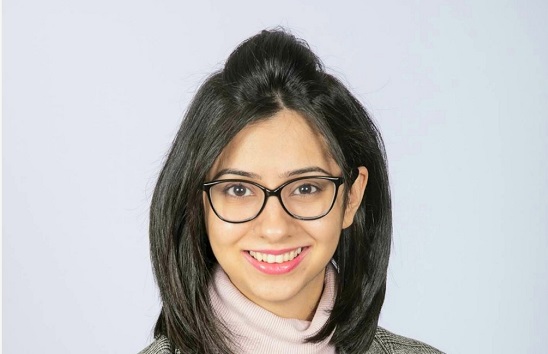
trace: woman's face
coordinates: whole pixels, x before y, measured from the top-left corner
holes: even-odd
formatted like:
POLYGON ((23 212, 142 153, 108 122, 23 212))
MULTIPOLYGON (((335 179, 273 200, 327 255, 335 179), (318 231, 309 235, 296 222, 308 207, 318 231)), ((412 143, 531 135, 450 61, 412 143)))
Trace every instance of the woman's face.
MULTIPOLYGON (((350 225, 363 194, 367 178, 367 171, 362 167, 357 181, 351 189, 349 207, 345 209, 343 205, 344 186, 340 186, 333 209, 321 219, 307 221, 295 219, 286 213, 276 197, 269 198, 262 212, 253 220, 238 224, 222 221, 213 211, 204 192, 205 221, 210 244, 217 260, 232 282, 247 298, 280 317, 307 319, 312 315, 322 293, 325 269, 336 249, 342 229, 350 225)), ((303 176, 342 176, 342 171, 328 153, 322 140, 299 114, 293 111, 283 110, 271 118, 246 127, 227 145, 208 174, 208 179, 241 179, 256 182, 270 189, 274 189, 288 180, 303 176)))

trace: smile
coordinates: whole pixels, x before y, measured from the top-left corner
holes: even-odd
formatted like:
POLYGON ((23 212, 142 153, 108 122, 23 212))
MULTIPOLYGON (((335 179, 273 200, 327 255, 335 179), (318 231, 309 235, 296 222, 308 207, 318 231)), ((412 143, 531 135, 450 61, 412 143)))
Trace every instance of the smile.
POLYGON ((281 254, 274 255, 274 254, 263 253, 256 251, 249 251, 249 254, 255 259, 261 262, 266 262, 264 263, 272 264, 276 263, 280 264, 284 262, 292 261, 296 257, 302 252, 302 247, 297 248, 291 251, 281 254))
POLYGON ((307 256, 311 251, 311 247, 307 246, 305 247, 300 247, 290 250, 288 249, 282 250, 242 251, 242 254, 252 267, 261 272, 268 275, 283 275, 292 272, 307 256))

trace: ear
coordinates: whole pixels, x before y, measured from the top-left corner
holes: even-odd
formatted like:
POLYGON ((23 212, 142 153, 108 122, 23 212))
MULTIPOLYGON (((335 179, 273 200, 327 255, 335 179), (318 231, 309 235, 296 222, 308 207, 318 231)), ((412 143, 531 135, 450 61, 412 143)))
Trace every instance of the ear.
POLYGON ((358 175, 354 181, 349 192, 348 199, 343 219, 342 229, 349 227, 353 223, 354 217, 363 199, 368 179, 368 171, 363 165, 358 168, 358 175))

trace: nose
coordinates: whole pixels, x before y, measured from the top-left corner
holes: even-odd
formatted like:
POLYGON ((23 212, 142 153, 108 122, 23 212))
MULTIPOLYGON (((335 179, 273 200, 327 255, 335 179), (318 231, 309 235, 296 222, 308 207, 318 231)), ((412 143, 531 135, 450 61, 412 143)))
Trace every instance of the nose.
POLYGON ((275 242, 283 239, 286 237, 290 237, 291 233, 291 226, 293 219, 283 208, 279 199, 275 196, 269 196, 263 209, 259 216, 255 220, 256 224, 255 231, 261 238, 267 239, 271 242, 275 242))

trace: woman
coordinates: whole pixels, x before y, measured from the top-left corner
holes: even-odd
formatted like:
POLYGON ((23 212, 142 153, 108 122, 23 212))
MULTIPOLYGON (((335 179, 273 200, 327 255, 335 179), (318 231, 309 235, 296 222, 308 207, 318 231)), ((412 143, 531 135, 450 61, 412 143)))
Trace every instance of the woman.
POLYGON ((391 206, 384 147, 378 131, 362 106, 339 81, 324 71, 321 63, 305 43, 282 31, 264 31, 242 43, 229 57, 223 70, 210 76, 199 90, 188 110, 157 182, 151 206, 150 234, 152 261, 162 300, 162 309, 155 328, 156 341, 141 353, 390 353, 395 352, 434 353, 438 351, 422 343, 394 335, 376 326, 384 298, 391 239, 391 206))

